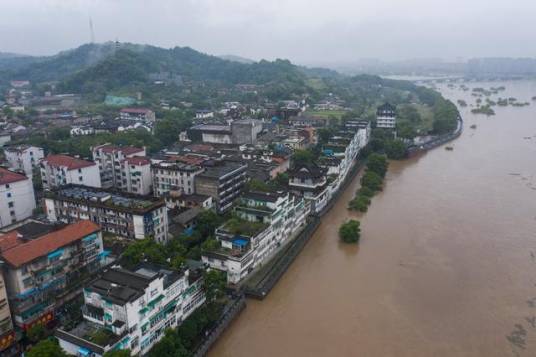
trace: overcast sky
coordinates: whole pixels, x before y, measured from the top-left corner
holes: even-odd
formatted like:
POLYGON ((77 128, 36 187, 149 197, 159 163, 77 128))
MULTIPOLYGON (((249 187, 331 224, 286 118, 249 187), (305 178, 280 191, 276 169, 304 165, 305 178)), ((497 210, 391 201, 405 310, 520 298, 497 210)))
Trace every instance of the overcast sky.
POLYGON ((325 63, 348 62, 361 58, 401 59, 434 57, 451 59, 490 56, 536 57, 536 0, 271 0, 8 0, 0 0, 0 51, 34 54, 52 54, 61 50, 75 47, 90 40, 89 17, 93 21, 96 43, 117 39, 122 42, 146 43, 165 47, 186 46, 211 54, 233 54, 255 59, 287 58, 300 63, 325 63))

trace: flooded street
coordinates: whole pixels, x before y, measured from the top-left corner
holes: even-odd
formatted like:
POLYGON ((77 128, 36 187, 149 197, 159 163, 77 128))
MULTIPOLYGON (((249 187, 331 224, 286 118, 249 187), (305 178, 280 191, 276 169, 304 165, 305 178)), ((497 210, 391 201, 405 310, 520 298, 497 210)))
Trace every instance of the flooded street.
MULTIPOLYGON (((359 184, 356 178, 332 210, 322 218, 322 224, 288 271, 264 301, 248 300, 248 306, 224 334, 211 352, 211 356, 465 356, 536 356, 536 299, 536 242, 536 102, 531 102, 531 97, 536 95, 536 82, 518 81, 514 82, 468 83, 469 88, 506 86, 506 91, 493 96, 514 97, 532 104, 527 107, 494 107, 497 116, 472 115, 469 107, 461 109, 466 128, 461 137, 450 144, 455 150, 447 151, 441 147, 409 160, 391 163, 383 192, 373 198, 369 211, 363 215, 348 211, 346 207, 359 184), (341 245, 337 233, 340 224, 351 217, 361 219, 362 237, 358 246, 341 245)), ((451 100, 464 99, 471 104, 476 100, 470 93, 442 87, 442 92, 451 100)))

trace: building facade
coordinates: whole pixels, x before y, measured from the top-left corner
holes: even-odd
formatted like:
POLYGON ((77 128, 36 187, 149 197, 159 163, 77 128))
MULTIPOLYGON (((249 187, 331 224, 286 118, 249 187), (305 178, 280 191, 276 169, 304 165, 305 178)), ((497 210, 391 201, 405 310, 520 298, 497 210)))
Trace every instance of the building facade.
POLYGON ((15 345, 16 341, 16 337, 13 324, 12 319, 8 297, 4 277, 2 272, 0 272, 0 355, 4 354, 9 355, 16 351, 17 347, 15 345))
POLYGON ((309 204, 312 213, 319 213, 327 204, 330 198, 330 192, 328 189, 328 183, 326 175, 326 170, 319 167, 315 164, 299 164, 289 171, 289 187, 292 192, 304 198, 309 204))
POLYGON ((27 177, 32 177, 35 168, 39 166, 40 160, 44 158, 44 153, 43 149, 38 147, 26 145, 19 145, 21 146, 16 146, 4 148, 5 157, 8 162, 10 167, 14 169, 19 171, 24 172, 27 177))
POLYGON ((378 128, 388 129, 392 129, 396 128, 396 107, 395 107, 388 103, 383 104, 385 105, 378 107, 376 115, 377 115, 376 124, 378 128))
POLYGON ((22 174, 15 173, 0 166, 0 228, 4 227, 29 217, 33 214, 33 211, 36 207, 33 184, 31 179, 22 174))
POLYGON ((88 274, 99 269, 105 259, 102 242, 102 234, 99 226, 89 221, 80 221, 60 229, 39 235, 27 236, 17 229, 0 236, 0 257, 4 263, 3 267, 7 290, 15 324, 21 329, 26 330, 38 322, 46 325, 54 320, 56 310, 67 300, 72 298, 71 294, 78 288, 77 282, 84 274, 88 274))
POLYGON ((198 174, 202 173, 204 169, 199 166, 186 164, 178 162, 168 162, 164 161, 151 165, 155 197, 159 197, 164 196, 170 193, 182 193, 188 195, 195 194, 195 178, 198 174))
POLYGON ((122 161, 121 166, 121 174, 122 180, 117 182, 118 184, 118 188, 126 192, 142 195, 147 195, 151 193, 153 188, 151 169, 151 163, 149 159, 145 157, 129 157, 122 161))
POLYGON ((108 144, 105 144, 92 148, 92 155, 93 159, 98 165, 100 172, 102 188, 113 188, 122 189, 123 185, 123 161, 128 158, 143 156, 146 156, 146 152, 145 148, 139 148, 127 146, 121 147, 108 144))
POLYGON ((44 189, 51 189, 71 184, 93 187, 101 187, 101 181, 99 171, 99 167, 93 162, 72 157, 65 155, 48 155, 45 159, 41 160, 40 165, 41 177, 44 189))
POLYGON ((60 342, 60 346, 68 353, 74 355, 82 355, 101 356, 110 350, 127 349, 134 355, 145 355, 164 335, 166 329, 176 327, 205 301, 200 276, 192 277, 189 270, 178 272, 151 265, 144 264, 131 271, 117 267, 105 270, 84 289, 84 305, 82 309, 84 320, 81 324, 70 330, 58 329, 56 335, 60 342), (106 338, 99 341, 92 340, 89 336, 101 332, 106 338))
POLYGON ((236 227, 231 229, 227 223, 216 229, 216 238, 221 246, 217 248, 203 253, 202 261, 210 267, 227 273, 227 281, 232 284, 236 284, 245 279, 252 270, 266 262, 301 230, 306 222, 306 217, 309 212, 303 198, 292 195, 287 192, 247 192, 242 195, 235 209, 236 215, 241 219, 239 232, 236 232, 236 227))
POLYGON ((246 178, 247 164, 241 162, 222 161, 213 163, 211 166, 205 166, 205 170, 196 176, 195 181, 195 193, 213 197, 217 208, 218 212, 224 212, 230 209, 234 200, 239 196, 246 182, 246 178))
POLYGON ((156 120, 155 114, 152 110, 145 108, 123 108, 120 112, 120 120, 136 120, 152 122, 156 120))
POLYGON ((80 186, 69 186, 46 192, 45 203, 47 218, 53 222, 60 222, 69 223, 81 220, 90 220, 100 225, 104 231, 120 236, 133 239, 142 239, 150 237, 160 243, 166 243, 168 238, 168 217, 166 205, 163 199, 151 197, 140 197, 80 186))

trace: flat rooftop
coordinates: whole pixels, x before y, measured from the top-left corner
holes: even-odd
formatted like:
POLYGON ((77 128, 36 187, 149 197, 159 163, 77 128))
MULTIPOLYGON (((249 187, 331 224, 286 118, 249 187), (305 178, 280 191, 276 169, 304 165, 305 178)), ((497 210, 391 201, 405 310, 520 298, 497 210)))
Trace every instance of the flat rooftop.
POLYGON ((228 161, 223 161, 214 164, 213 166, 205 166, 205 171, 198 176, 213 178, 220 178, 242 168, 247 168, 247 163, 228 161))
POLYGON ((81 200, 108 205, 120 208, 124 208, 147 209, 156 204, 160 203, 161 200, 151 197, 147 197, 143 198, 122 194, 101 189, 83 186, 67 186, 53 190, 52 193, 61 197, 77 200, 81 200))

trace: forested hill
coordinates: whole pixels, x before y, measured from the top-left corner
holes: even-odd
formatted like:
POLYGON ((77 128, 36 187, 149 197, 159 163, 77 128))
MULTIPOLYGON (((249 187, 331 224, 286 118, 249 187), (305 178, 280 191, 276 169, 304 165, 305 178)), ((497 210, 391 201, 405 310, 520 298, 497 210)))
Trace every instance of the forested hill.
POLYGON ((38 57, 6 58, 4 62, 0 61, 0 87, 7 88, 10 80, 30 80, 37 95, 49 89, 49 82, 57 82, 56 92, 82 93, 86 104, 103 103, 105 95, 121 95, 134 96, 139 92, 143 93, 144 105, 155 107, 163 100, 174 105, 183 102, 193 103, 193 108, 214 108, 224 101, 236 101, 261 105, 267 101, 276 102, 289 99, 299 100, 307 98, 308 103, 314 103, 332 96, 342 100, 354 115, 373 116, 376 106, 387 101, 396 105, 409 105, 413 107, 408 119, 417 118, 416 111, 424 118, 422 128, 432 129, 432 120, 443 116, 437 113, 447 110, 451 128, 455 123, 455 106, 443 99, 438 92, 404 81, 390 80, 371 75, 345 76, 329 69, 300 67, 287 60, 263 61, 248 63, 243 63, 205 54, 188 47, 178 47, 167 49, 148 45, 108 43, 103 44, 88 44, 48 57, 38 57))

